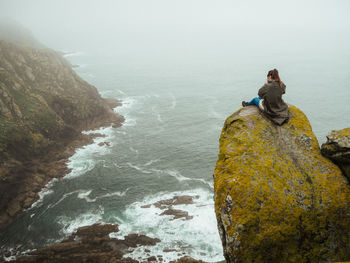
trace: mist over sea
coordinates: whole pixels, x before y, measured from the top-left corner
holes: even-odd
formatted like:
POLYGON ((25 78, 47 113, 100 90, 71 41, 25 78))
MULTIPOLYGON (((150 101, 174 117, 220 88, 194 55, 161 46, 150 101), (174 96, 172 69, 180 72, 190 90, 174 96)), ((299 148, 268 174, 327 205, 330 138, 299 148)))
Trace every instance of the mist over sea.
MULTIPOLYGON (((0 14, 15 18, 29 28, 37 38, 50 48, 64 52, 67 59, 82 78, 95 86, 103 97, 120 99, 123 105, 114 109, 126 118, 121 128, 108 127, 96 131, 106 136, 96 138, 93 144, 78 149, 68 162, 71 172, 63 178, 52 180, 40 194, 40 200, 18 217, 1 235, 2 241, 0 249, 24 252, 63 240, 79 227, 96 223, 119 223, 118 237, 133 233, 141 233, 162 240, 155 247, 147 247, 151 256, 162 255, 165 262, 179 258, 184 254, 209 262, 224 260, 214 210, 213 173, 217 159, 220 133, 226 118, 241 107, 241 101, 253 99, 266 80, 266 74, 270 69, 277 68, 286 87, 285 101, 298 107, 307 115, 320 144, 326 141, 326 136, 331 130, 350 127, 350 41, 349 2, 340 0, 330 4, 326 1, 217 1, 202 0, 98 1, 26 1, 11 0, 0 8, 0 14), (143 206, 182 195, 193 196, 194 204, 174 206, 175 209, 187 211, 192 220, 173 219, 168 215, 161 215, 162 210, 154 206, 147 208, 143 206)), ((148 257, 141 246, 128 256, 141 260, 148 257)))
MULTIPOLYGON (((241 101, 256 96, 257 90, 263 85, 267 70, 278 67, 282 80, 288 85, 284 100, 302 109, 306 114, 320 143, 324 142, 326 134, 333 129, 340 129, 350 125, 350 104, 346 103, 350 93, 348 87, 350 83, 350 56, 347 52, 322 53, 295 57, 292 53, 272 59, 268 56, 248 56, 220 51, 217 55, 189 54, 180 57, 166 56, 155 57, 145 55, 143 60, 138 56, 125 57, 125 52, 84 50, 65 54, 66 58, 74 65, 80 65, 75 70, 85 80, 96 86, 102 96, 120 99, 124 105, 114 110, 124 116, 126 120, 122 127, 115 129, 111 127, 97 130, 107 137, 96 138, 94 143, 77 150, 67 164, 73 171, 62 179, 52 181, 41 193, 42 198, 5 230, 5 248, 16 247, 23 251, 47 245, 63 239, 79 227, 95 223, 116 223, 120 225, 120 236, 135 232, 159 238, 162 242, 151 248, 150 255, 162 255, 166 261, 178 258, 183 252, 195 258, 213 262, 223 259, 221 243, 217 229, 214 209, 212 176, 218 152, 218 141, 223 123, 227 117, 241 107, 241 101), (156 207, 146 208, 141 206, 172 198, 177 195, 189 195, 195 197, 194 204, 174 207, 188 212, 193 218, 189 220, 171 220, 172 216, 161 216, 162 210, 156 207), (110 146, 99 146, 99 142, 109 142, 110 146), (177 251, 164 252, 167 248, 177 251)), ((145 254, 143 248, 139 248, 130 255, 137 259, 145 254)))

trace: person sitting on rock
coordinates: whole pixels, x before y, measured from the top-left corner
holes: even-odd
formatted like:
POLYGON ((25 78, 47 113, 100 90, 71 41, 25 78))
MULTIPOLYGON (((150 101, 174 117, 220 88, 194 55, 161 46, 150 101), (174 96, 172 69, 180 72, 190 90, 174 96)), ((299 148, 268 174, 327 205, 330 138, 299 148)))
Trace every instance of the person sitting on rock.
POLYGON ((285 94, 286 86, 280 79, 279 74, 277 69, 273 69, 268 72, 267 77, 267 83, 265 83, 263 87, 259 89, 258 94, 259 97, 253 98, 250 102, 242 101, 242 106, 244 107, 254 105, 258 107, 271 121, 278 125, 282 125, 289 121, 289 109, 287 104, 282 100, 282 95, 285 94))

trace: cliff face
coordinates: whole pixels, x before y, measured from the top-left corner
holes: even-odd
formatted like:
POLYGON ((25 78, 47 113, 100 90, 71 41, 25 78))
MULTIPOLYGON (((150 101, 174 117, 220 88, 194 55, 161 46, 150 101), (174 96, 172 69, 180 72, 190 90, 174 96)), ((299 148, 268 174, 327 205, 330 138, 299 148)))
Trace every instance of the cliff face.
POLYGON ((110 109, 99 95, 95 87, 91 86, 83 80, 71 69, 71 65, 57 53, 48 49, 41 50, 18 46, 6 41, 0 41, 0 125, 2 131, 0 139, 0 155, 3 160, 14 154, 19 155, 19 150, 24 157, 26 153, 32 154, 49 145, 57 138, 64 137, 66 132, 75 132, 71 129, 78 129, 105 115, 110 113, 110 109))
POLYGON ((327 137, 327 143, 322 144, 321 151, 324 156, 330 159, 339 166, 350 183, 350 128, 346 128, 341 130, 334 130, 329 133, 327 137))
POLYGON ((281 127, 274 125, 260 114, 256 107, 251 106, 239 110, 226 120, 220 138, 220 151, 214 175, 215 207, 218 225, 227 262, 318 262, 346 260, 350 258, 350 188, 338 167, 321 155, 317 140, 305 115, 294 106, 290 106, 291 118, 288 124, 281 127))
MULTIPOLYGON (((118 105, 118 102, 101 98, 96 88, 83 80, 72 70, 72 66, 58 52, 45 48, 39 48, 28 45, 19 45, 2 39, 0 34, 0 170, 0 228, 8 223, 10 219, 23 208, 29 207, 36 197, 36 193, 51 177, 55 177, 63 170, 53 168, 48 171, 49 164, 53 159, 63 167, 65 158, 70 157, 59 153, 64 151, 66 146, 79 136, 86 140, 80 132, 85 129, 90 129, 112 124, 120 126, 124 117, 115 114, 112 108, 118 105)), ((57 163, 51 167, 57 167, 57 163)))

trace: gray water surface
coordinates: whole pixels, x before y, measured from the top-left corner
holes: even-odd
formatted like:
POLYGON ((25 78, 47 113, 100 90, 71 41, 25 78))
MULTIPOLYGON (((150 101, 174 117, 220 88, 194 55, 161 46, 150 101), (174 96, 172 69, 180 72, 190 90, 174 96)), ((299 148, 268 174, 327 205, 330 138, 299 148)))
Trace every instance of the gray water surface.
MULTIPOLYGON (((349 87, 350 83, 350 55, 345 52, 303 55, 288 54, 277 56, 273 61, 267 56, 249 56, 244 58, 238 55, 198 57, 188 57, 185 61, 179 59, 138 59, 131 57, 122 57, 119 52, 104 54, 85 51, 66 56, 71 63, 81 65, 76 70, 79 75, 97 88, 103 97, 115 98, 123 100, 123 106, 114 110, 125 116, 126 121, 122 127, 115 129, 110 127, 98 130, 107 137, 95 139, 95 143, 79 149, 67 164, 74 170, 65 177, 51 182, 41 193, 42 198, 13 222, 2 234, 2 249, 16 247, 23 251, 54 243, 66 237, 78 227, 95 223, 119 223, 121 231, 118 236, 134 232, 142 233, 163 240, 156 247, 150 248, 152 255, 163 255, 165 262, 179 257, 177 252, 163 253, 164 248, 175 248, 195 258, 213 262, 223 260, 221 242, 217 231, 214 210, 212 177, 218 152, 218 141, 223 123, 228 116, 240 108, 241 102, 256 96, 258 89, 264 84, 266 73, 271 68, 278 67, 282 79, 287 85, 285 100, 303 110, 308 117, 320 143, 324 142, 326 134, 331 130, 349 127, 350 121, 349 87), (200 196, 193 205, 178 206, 193 216, 192 220, 170 220, 172 216, 160 216, 161 211, 154 207, 147 209, 140 206, 171 198, 176 195, 200 196), (109 141, 110 146, 99 147, 97 143, 109 141)), ((139 248, 131 254, 136 258, 143 254, 143 248, 139 248)))

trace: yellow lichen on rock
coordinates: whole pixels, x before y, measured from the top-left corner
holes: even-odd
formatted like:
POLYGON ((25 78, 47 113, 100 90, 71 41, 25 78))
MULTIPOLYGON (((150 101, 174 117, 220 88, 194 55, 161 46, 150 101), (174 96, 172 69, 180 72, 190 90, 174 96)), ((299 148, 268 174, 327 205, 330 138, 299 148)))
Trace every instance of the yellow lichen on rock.
POLYGON ((261 114, 256 107, 247 107, 238 111, 226 119, 220 138, 220 151, 214 175, 215 199, 215 207, 219 229, 227 262, 320 262, 332 260, 345 260, 350 258, 350 189, 339 168, 320 154, 319 145, 306 116, 294 106, 290 106, 291 118, 287 124, 281 127, 273 124, 261 114))

